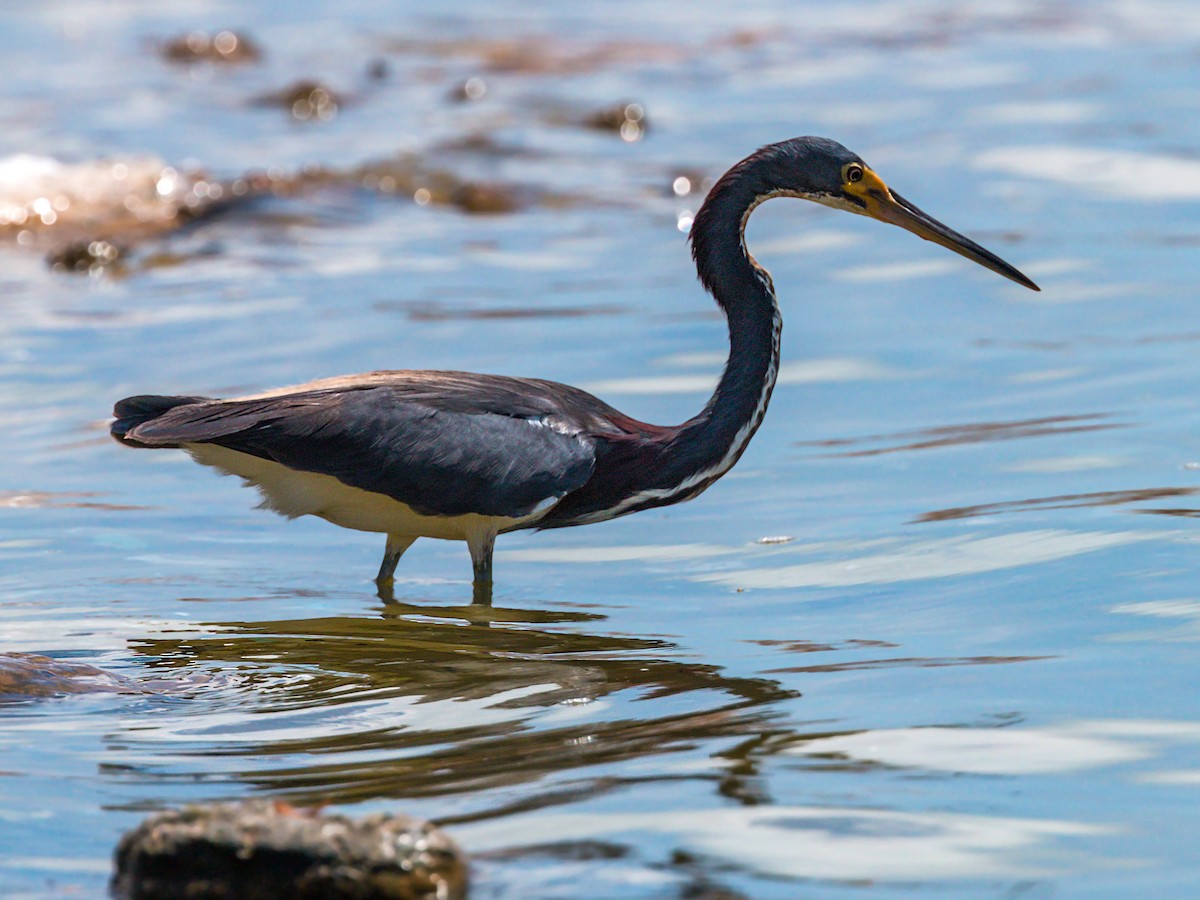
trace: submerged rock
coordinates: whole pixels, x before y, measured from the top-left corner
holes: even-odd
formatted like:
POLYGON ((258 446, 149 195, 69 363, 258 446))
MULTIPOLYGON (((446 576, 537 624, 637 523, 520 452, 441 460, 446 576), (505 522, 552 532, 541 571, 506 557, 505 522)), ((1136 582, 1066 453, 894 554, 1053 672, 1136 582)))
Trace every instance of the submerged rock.
POLYGON ((626 66, 643 66, 652 61, 662 64, 680 63, 688 58, 689 50, 681 45, 638 40, 573 40, 555 36, 528 35, 513 37, 472 37, 441 40, 406 38, 390 42, 388 48, 395 52, 450 59, 467 59, 486 71, 539 76, 579 74, 626 66))
POLYGON ((450 99, 460 102, 475 101, 483 99, 487 92, 487 83, 480 76, 471 76, 453 88, 449 95, 450 99))
POLYGON ((302 121, 327 121, 336 117, 340 106, 346 102, 345 98, 319 82, 307 79, 296 82, 284 89, 259 96, 255 101, 258 106, 275 106, 286 110, 296 119, 302 121))
MULTIPOLYGON (((210 213, 248 194, 253 187, 243 179, 226 185, 211 179, 201 171, 181 171, 152 156, 124 157, 69 163, 46 157, 19 155, 0 159, 0 238, 13 237, 22 245, 40 244, 60 249, 74 242, 114 241, 122 246, 140 237, 171 230, 210 213)), ((110 261, 111 249, 97 246, 98 257, 110 261)))
POLYGON ((105 240, 80 240, 66 245, 51 252, 47 257, 47 262, 55 271, 85 273, 95 273, 106 268, 119 269, 120 260, 125 251, 117 245, 105 240))
POLYGON ((643 105, 621 102, 592 112, 584 118, 583 124, 592 129, 616 132, 625 142, 636 142, 644 136, 648 126, 643 105))
POLYGON ((213 35, 200 31, 194 31, 166 42, 161 47, 162 55, 171 62, 182 63, 202 62, 232 64, 255 62, 261 59, 262 53, 255 43, 244 35, 228 30, 222 30, 213 35))
POLYGON ((363 186, 383 193, 411 197, 417 205, 452 205, 464 212, 476 214, 491 214, 510 213, 537 204, 551 205, 559 198, 547 191, 540 191, 531 187, 496 181, 479 181, 466 179, 449 170, 431 167, 421 158, 410 155, 364 165, 358 169, 354 179, 363 186))
POLYGON ((124 900, 278 900, 455 900, 466 896, 467 870, 463 854, 450 838, 430 823, 400 815, 379 814, 357 820, 267 800, 197 805, 157 814, 123 836, 116 849, 116 871, 112 884, 113 895, 124 900))
POLYGON ((461 182, 451 194, 451 202, 464 212, 480 214, 493 214, 514 212, 524 204, 512 185, 490 182, 468 182, 461 182))
POLYGON ((376 58, 367 63, 366 72, 368 78, 373 81, 382 81, 387 79, 391 74, 391 68, 387 60, 383 58, 376 58))
POLYGON ((146 693, 145 689, 131 680, 88 664, 29 653, 0 653, 0 703, 35 698, 50 697, 82 693, 146 693))

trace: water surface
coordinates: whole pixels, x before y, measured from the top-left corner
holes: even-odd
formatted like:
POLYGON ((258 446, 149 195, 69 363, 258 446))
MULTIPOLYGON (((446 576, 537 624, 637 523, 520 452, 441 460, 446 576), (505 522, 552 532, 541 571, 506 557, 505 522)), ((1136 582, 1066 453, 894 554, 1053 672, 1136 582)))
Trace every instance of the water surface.
POLYGON ((619 3, 594 6, 337 2, 161 4, 9 3, 0 33, 7 73, 0 112, 0 159, 23 153, 71 165, 142 160, 224 186, 255 172, 277 188, 177 230, 130 235, 121 267, 58 273, 45 263, 55 224, 22 243, 10 228, 0 250, 0 647, 89 663, 143 688, 0 705, 0 893, 10 897, 103 896, 114 840, 150 810, 200 799, 270 796, 357 813, 396 809, 437 819, 473 854, 476 897, 619 897, 1192 896, 1199 878, 1200 703, 1195 690, 1200 443, 1196 313, 1200 18, 1186 3, 769 3, 748 14, 723 4, 619 3), (723 324, 693 279, 684 233, 707 180, 760 144, 804 133, 829 134, 861 153, 902 194, 1015 263, 1043 286, 1035 295, 899 231, 801 203, 774 202, 756 212, 748 242, 773 273, 785 312, 784 369, 765 425, 735 470, 697 501, 588 528, 502 538, 494 608, 471 608, 465 547, 420 541, 403 560, 391 606, 372 592, 383 539, 256 511, 251 493, 173 453, 129 453, 104 436, 112 400, 137 392, 222 394, 377 368, 443 367, 546 377, 584 386, 647 421, 679 422, 700 408, 723 360, 723 324), (253 39, 263 58, 240 65, 168 63, 160 45, 193 30, 233 27, 253 39), (310 78, 339 94, 336 116, 307 122, 261 99, 310 78), (587 127, 589 116, 632 101, 645 107, 644 134, 587 127))

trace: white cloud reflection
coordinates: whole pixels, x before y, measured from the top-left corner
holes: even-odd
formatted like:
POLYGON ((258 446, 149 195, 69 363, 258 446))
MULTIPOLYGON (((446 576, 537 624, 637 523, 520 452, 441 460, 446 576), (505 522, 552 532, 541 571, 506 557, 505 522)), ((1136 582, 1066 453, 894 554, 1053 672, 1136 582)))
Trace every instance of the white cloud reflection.
POLYGON ((546 813, 460 826, 456 834, 464 844, 482 852, 520 845, 605 838, 610 841, 615 833, 667 833, 692 851, 707 854, 768 875, 787 878, 902 881, 969 878, 1034 877, 1059 871, 1066 866, 1046 844, 1053 839, 1108 834, 1105 827, 1070 821, 989 817, 940 812, 901 812, 886 810, 824 807, 762 806, 647 813, 546 813))
POLYGON ((1147 773, 1137 779, 1142 783, 1169 786, 1200 786, 1200 770, 1170 770, 1161 772, 1147 773))
POLYGON ((509 560, 533 562, 562 563, 606 563, 640 561, 673 562, 706 558, 738 552, 741 548, 737 547, 707 544, 678 544, 674 545, 626 545, 590 547, 585 546, 556 548, 550 547, 541 548, 535 547, 520 550, 498 551, 497 555, 509 560))
POLYGON ((975 161, 976 167, 1018 176, 1052 181, 1119 198, 1154 202, 1195 200, 1200 197, 1200 161, 1180 157, 1065 145, 1033 145, 997 148, 983 153, 975 161))
MULTIPOLYGON (((973 815, 939 811, 905 811, 844 806, 721 807, 642 813, 538 813, 459 826, 457 837, 480 852, 539 844, 601 839, 638 845, 637 834, 668 835, 677 845, 768 876, 831 880, 924 881, 1048 876, 1067 870, 1136 864, 1137 860, 1107 857, 1103 860, 1063 843, 1072 838, 1096 838, 1117 833, 1120 826, 1078 821, 973 815)), ((1036 777, 1168 758, 1173 746, 1200 741, 1200 723, 1183 720, 1096 719, 1039 727, 936 727, 884 729, 795 741, 781 750, 793 756, 834 757, 897 767, 969 775, 1036 777)), ((1200 786, 1200 769, 1174 768, 1154 772, 1136 771, 1127 776, 1141 785, 1200 786)))
POLYGON ((1104 112, 1103 106, 1097 103, 1080 101, 1056 100, 1001 103, 993 104, 980 109, 971 117, 978 120, 999 124, 1029 125, 1034 123, 1057 124, 1074 124, 1093 121, 1099 118, 1104 112))
MULTIPOLYGON (((1002 471, 1044 474, 1058 474, 1119 467, 1128 464, 1128 458, 1108 455, 1079 455, 1050 457, 1032 459, 1002 467, 1002 471)), ((1048 378, 1026 378, 1025 382, 1056 380, 1048 378)))
POLYGON ((1119 604, 1111 608, 1112 613, 1137 616, 1160 622, 1168 627, 1158 629, 1126 632, 1108 636, 1109 641, 1157 641, 1190 642, 1200 641, 1200 601, 1193 599, 1174 599, 1119 604))
POLYGON ((795 745, 788 750, 799 755, 831 755, 892 766, 971 774, 1028 775, 1067 772, 1143 759, 1153 755, 1153 750, 1136 742, 1093 734, 1085 725, 1075 728, 1018 729, 1014 728, 955 728, 939 727, 884 729, 816 739, 795 745))
MULTIPOLYGON (((1045 529, 982 537, 959 536, 923 541, 904 542, 896 539, 846 541, 733 544, 728 545, 704 543, 537 547, 497 552, 507 560, 540 563, 669 563, 740 556, 749 561, 780 563, 799 556, 832 555, 837 558, 790 564, 728 569, 688 576, 694 580, 744 588, 846 587, 855 585, 884 584, 968 575, 1054 561, 1090 552, 1152 540, 1170 539, 1179 533, 1168 531, 1085 532, 1045 529)), ((1118 607, 1116 612, 1132 612, 1128 607, 1118 607)))
POLYGON ((909 543, 894 550, 848 558, 772 567, 751 568, 698 576, 699 580, 746 588, 840 587, 870 584, 886 584, 926 579, 967 575, 1053 561, 1117 546, 1161 538, 1162 532, 1073 532, 1058 530, 1035 530, 987 537, 955 537, 909 543))
POLYGON ((867 264, 843 267, 834 273, 832 277, 839 280, 855 282, 893 282, 938 276, 951 273, 964 267, 955 259, 935 259, 933 260, 920 260, 892 263, 867 264))
POLYGON ((1146 771, 1148 760, 1172 760, 1176 746, 1200 744, 1200 722, 1181 720, 1100 719, 1070 722, 1055 726, 1020 728, 921 727, 872 730, 797 741, 784 746, 783 753, 826 760, 832 758, 916 770, 951 773, 956 775, 1023 776, 1054 775, 1142 761, 1141 769, 1124 776, 1140 784, 1200 786, 1200 769, 1168 768, 1146 771))

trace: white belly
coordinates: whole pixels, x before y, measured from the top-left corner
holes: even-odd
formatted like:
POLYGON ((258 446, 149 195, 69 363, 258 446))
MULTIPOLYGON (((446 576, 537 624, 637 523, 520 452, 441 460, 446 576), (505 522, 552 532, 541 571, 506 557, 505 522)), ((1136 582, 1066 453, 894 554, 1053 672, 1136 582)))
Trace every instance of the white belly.
POLYGON ((211 444, 182 444, 197 462, 243 478, 247 484, 257 487, 263 499, 261 506, 291 518, 307 515, 317 516, 339 526, 356 530, 414 537, 427 537, 455 540, 469 540, 472 535, 505 531, 540 517, 544 508, 524 518, 516 518, 470 514, 458 516, 431 516, 418 513, 405 504, 384 495, 348 486, 331 476, 294 470, 281 464, 211 444))

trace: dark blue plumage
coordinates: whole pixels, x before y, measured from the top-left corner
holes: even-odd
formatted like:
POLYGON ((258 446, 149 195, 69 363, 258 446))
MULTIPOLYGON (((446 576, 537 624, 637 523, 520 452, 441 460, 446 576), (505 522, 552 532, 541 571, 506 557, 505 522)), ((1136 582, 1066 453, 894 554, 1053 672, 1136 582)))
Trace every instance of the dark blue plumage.
POLYGON ((496 397, 514 389, 514 380, 475 376, 462 380, 453 395, 434 395, 423 382, 414 391, 404 372, 389 374, 394 382, 356 389, 305 391, 266 398, 225 401, 173 397, 161 412, 141 397, 121 402, 112 432, 126 442, 148 447, 208 443, 280 464, 292 470, 329 475, 351 487, 382 494, 429 516, 477 515, 515 518, 526 516, 550 498, 558 498, 583 485, 594 470, 593 440, 582 430, 588 416, 570 422, 555 416, 550 399, 531 396, 538 383, 527 380, 518 415, 496 412, 496 397), (139 418, 140 406, 150 409, 139 418))

